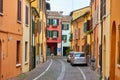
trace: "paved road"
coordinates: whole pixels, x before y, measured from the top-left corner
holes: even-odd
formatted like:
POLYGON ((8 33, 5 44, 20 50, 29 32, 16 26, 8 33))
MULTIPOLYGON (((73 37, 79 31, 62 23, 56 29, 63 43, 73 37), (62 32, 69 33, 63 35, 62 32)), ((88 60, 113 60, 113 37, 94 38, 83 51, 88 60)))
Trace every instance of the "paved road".
MULTIPOLYGON (((26 73, 26 77, 23 79, 15 79, 18 80, 99 80, 99 76, 94 71, 90 70, 91 69, 87 66, 82 65, 72 66, 67 62, 65 58, 55 58, 51 59, 45 63, 41 66, 30 72, 26 73)), ((15 80, 14 78, 13 80, 15 80)))

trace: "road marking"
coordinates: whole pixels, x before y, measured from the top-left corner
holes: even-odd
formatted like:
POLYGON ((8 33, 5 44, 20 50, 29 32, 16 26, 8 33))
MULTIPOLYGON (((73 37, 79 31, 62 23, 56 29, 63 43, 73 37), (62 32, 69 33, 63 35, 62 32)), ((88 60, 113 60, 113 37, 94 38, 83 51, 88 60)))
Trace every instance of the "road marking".
POLYGON ((45 71, 40 74, 40 75, 33 79, 34 80, 36 80, 42 76, 48 71, 51 66, 53 62, 52 58, 51 61, 51 62, 45 71))
POLYGON ((62 70, 59 77, 58 76, 57 80, 63 80, 65 73, 65 66, 64 61, 63 63, 60 59, 60 61, 62 65, 62 70))
POLYGON ((78 66, 78 68, 80 71, 84 79, 85 80, 86 80, 86 77, 83 71, 82 72, 82 68, 81 70, 78 66))

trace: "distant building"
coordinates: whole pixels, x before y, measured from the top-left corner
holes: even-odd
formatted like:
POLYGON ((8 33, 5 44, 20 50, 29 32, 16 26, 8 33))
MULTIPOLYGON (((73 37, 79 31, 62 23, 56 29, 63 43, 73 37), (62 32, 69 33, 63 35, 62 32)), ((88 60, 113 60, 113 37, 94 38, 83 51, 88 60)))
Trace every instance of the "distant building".
POLYGON ((61 45, 61 38, 62 30, 61 32, 62 26, 62 17, 61 13, 60 13, 56 11, 48 11, 47 14, 47 29, 46 30, 47 34, 46 39, 47 37, 47 56, 54 55, 54 56, 61 55, 62 48, 61 45))
POLYGON ((70 40, 69 42, 70 34, 70 25, 71 17, 66 15, 63 15, 62 22, 62 55, 65 56, 67 55, 66 51, 69 47, 70 49, 70 40))

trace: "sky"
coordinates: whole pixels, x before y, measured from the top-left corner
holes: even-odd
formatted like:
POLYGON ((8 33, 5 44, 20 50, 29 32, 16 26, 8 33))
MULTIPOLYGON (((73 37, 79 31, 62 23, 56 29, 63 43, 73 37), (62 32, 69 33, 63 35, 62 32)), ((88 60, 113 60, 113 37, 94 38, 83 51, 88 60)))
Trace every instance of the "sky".
POLYGON ((79 9, 84 7, 89 6, 90 2, 90 0, 50 0, 46 1, 49 2, 51 7, 51 11, 63 11, 64 16, 65 15, 69 15, 71 11, 79 9))

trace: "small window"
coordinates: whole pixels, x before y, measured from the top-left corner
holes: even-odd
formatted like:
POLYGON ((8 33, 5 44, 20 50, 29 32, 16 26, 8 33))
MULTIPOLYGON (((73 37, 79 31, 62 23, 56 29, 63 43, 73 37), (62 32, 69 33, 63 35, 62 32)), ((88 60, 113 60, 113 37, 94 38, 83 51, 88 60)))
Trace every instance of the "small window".
POLYGON ((18 0, 18 4, 17 13, 17 20, 20 21, 21 21, 21 0, 18 0))
POLYGON ((58 31, 52 31, 52 38, 58 38, 58 31))
POLYGON ((0 13, 3 13, 3 0, 0 0, 0 13))
POLYGON ((69 24, 62 24, 62 30, 69 30, 69 24))
POLYGON ((20 62, 20 41, 17 41, 16 46, 16 64, 19 64, 20 62))
POLYGON ((26 20, 25 18, 26 22, 25 22, 28 26, 29 21, 28 23, 29 18, 28 20, 29 13, 28 15, 29 12, 29 9, 27 5, 26 8, 26 20))
POLYGON ((65 41, 67 40, 67 35, 62 35, 62 40, 65 41))
POLYGON ((27 57, 28 49, 28 42, 25 42, 25 63, 27 61, 27 57))
POLYGON ((55 19, 52 19, 52 25, 55 26, 59 25, 59 20, 55 19))

